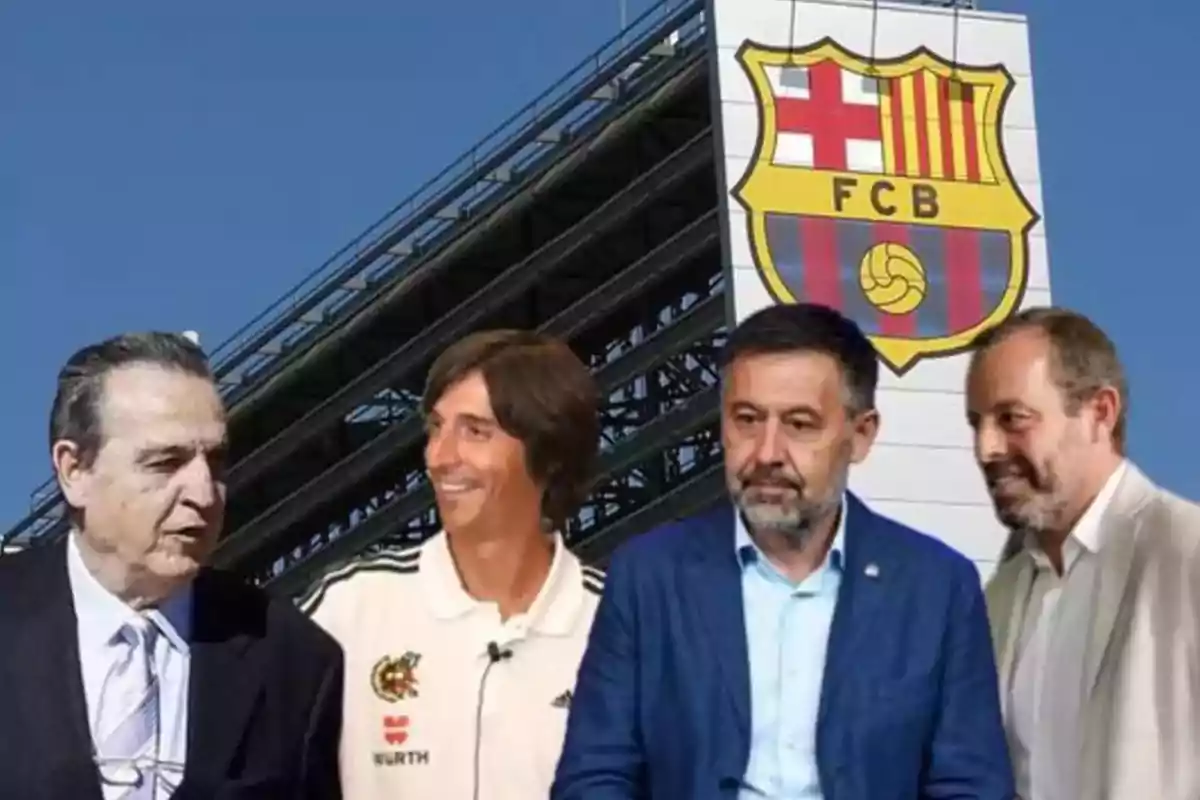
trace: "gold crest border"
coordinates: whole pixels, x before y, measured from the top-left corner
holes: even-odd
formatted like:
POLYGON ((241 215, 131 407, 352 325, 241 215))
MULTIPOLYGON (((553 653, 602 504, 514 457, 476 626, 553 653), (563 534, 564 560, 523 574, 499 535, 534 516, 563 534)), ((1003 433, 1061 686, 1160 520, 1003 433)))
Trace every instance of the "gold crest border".
MULTIPOLYGON (((973 328, 944 337, 920 339, 870 335, 882 359, 899 377, 925 358, 949 357, 964 351, 981 331, 1002 321, 1019 308, 1028 284, 1029 249, 1028 234, 1042 218, 1029 202, 1013 176, 1000 134, 1004 113, 1015 82, 1004 64, 975 66, 950 62, 923 46, 891 59, 870 59, 846 49, 831 38, 826 37, 800 49, 779 48, 745 40, 734 55, 753 87, 758 115, 758 133, 754 153, 745 172, 730 192, 747 214, 747 236, 756 267, 774 301, 784 303, 797 301, 782 281, 766 246, 765 211, 846 219, 858 219, 812 203, 811 198, 831 197, 824 184, 832 174, 858 178, 866 173, 838 172, 772 164, 769 155, 775 151, 777 123, 765 66, 810 65, 827 59, 861 75, 882 78, 898 78, 923 70, 974 85, 990 87, 983 113, 983 153, 988 158, 996 184, 879 175, 902 187, 917 182, 934 185, 944 207, 963 210, 939 219, 940 225, 929 227, 954 227, 1006 232, 1010 238, 1009 282, 996 306, 973 328), (981 219, 971 210, 988 206, 1000 209, 981 219)), ((887 221, 903 224, 928 224, 894 216, 887 221)))

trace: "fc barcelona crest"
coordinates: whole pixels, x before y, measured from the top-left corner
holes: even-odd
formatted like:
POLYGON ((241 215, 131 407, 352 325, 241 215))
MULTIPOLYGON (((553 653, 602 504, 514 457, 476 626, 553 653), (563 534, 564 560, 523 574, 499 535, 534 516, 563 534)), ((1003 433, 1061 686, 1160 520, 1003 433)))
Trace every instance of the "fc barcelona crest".
POLYGON ((1018 308, 1025 289, 1028 261, 1027 235, 1039 218, 1014 181, 1002 147, 1001 126, 1013 79, 1003 66, 976 67, 953 64, 922 48, 896 59, 872 60, 847 51, 828 38, 796 51, 745 42, 736 57, 753 85, 759 112, 759 139, 748 170, 731 193, 747 211, 751 249, 758 269, 775 302, 813 301, 841 309, 867 332, 885 364, 901 375, 922 359, 962 352, 978 332, 1005 319, 1018 308))

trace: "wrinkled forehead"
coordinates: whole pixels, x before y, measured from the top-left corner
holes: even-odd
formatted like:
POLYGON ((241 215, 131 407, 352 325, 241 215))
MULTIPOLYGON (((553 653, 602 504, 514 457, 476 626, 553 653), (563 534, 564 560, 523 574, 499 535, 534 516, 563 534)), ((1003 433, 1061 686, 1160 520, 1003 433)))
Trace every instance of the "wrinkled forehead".
POLYGON ((828 354, 816 352, 786 352, 778 353, 749 354, 735 358, 726 368, 722 382, 726 403, 745 403, 769 409, 774 408, 784 409, 800 405, 816 407, 842 405, 847 394, 847 386, 838 361, 828 354))
POLYGON ((99 422, 106 442, 120 442, 139 448, 213 448, 223 443, 226 435, 225 410, 215 387, 208 379, 180 371, 152 366, 135 365, 114 370, 106 376, 99 406, 99 422))
POLYGON ((973 410, 981 412, 992 406, 1018 403, 1039 406, 1058 399, 1059 392, 1053 378, 1053 352, 1048 339, 1037 331, 1018 331, 982 351, 973 354, 968 372, 967 393, 968 404, 973 410))

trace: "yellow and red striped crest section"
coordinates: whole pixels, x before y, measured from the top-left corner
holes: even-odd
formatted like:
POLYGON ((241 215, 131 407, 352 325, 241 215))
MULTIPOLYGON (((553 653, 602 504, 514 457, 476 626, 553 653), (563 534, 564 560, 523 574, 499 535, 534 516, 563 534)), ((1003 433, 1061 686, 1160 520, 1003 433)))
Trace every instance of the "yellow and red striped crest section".
POLYGON ((964 82, 955 77, 936 74, 929 70, 923 69, 910 74, 880 81, 880 109, 885 173, 898 176, 989 183, 997 181, 983 145, 985 121, 984 114, 992 88, 964 82))

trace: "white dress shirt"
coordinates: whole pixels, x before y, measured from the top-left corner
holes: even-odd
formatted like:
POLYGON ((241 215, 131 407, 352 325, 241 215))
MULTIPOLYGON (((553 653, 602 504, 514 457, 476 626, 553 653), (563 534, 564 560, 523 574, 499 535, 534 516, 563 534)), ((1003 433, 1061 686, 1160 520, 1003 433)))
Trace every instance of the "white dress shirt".
MULTIPOLYGON (((159 690, 159 716, 160 724, 154 758, 164 766, 160 774, 171 787, 177 786, 182 778, 181 766, 185 763, 187 740, 187 706, 189 671, 189 644, 191 629, 191 593, 189 588, 172 598, 160 608, 144 613, 158 628, 162 635, 156 637, 154 660, 159 690)), ((71 533, 67 547, 68 575, 76 617, 81 671, 88 712, 89 731, 95 740, 104 683, 120 654, 119 648, 109 643, 122 626, 139 615, 104 588, 87 569, 80 554, 76 534, 71 533)), ((121 797, 129 788, 118 785, 110 785, 102 780, 105 800, 121 797)), ((102 778, 111 770, 104 769, 102 778)))
POLYGON ((1063 547, 1063 573, 1060 577, 1043 551, 1028 536, 1023 557, 1032 558, 1035 571, 1018 638, 1015 669, 1010 687, 1009 714, 1006 720, 1019 800, 1076 800, 1074 766, 1081 744, 1078 724, 1087 632, 1090 628, 1090 619, 1063 620, 1058 612, 1063 592, 1091 592, 1083 583, 1091 579, 1092 571, 1079 569, 1080 563, 1093 558, 1102 546, 1104 533, 1100 522, 1126 469, 1123 461, 1075 526, 1063 547))

